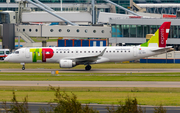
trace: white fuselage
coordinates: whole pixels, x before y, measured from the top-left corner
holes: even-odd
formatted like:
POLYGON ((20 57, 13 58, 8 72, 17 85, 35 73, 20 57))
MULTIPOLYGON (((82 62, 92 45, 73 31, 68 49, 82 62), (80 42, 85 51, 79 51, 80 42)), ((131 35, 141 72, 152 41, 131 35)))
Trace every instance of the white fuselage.
MULTIPOLYGON (((91 62, 91 64, 94 63, 113 62, 115 62, 128 61, 142 58, 154 55, 161 54, 161 52, 152 52, 152 49, 159 49, 156 47, 157 48, 149 47, 131 46, 115 46, 113 47, 52 47, 51 48, 53 51, 53 56, 50 58, 46 59, 46 61, 45 62, 54 63, 58 62, 63 59, 71 59, 77 61, 78 61, 78 58, 90 57, 93 58, 93 56, 96 56, 102 53, 102 51, 106 48, 105 52, 100 56, 99 56, 97 60, 93 62, 91 62)), ((28 63, 35 62, 34 60, 33 62, 33 54, 36 54, 36 57, 42 57, 41 54, 43 53, 39 52, 32 52, 29 50, 33 48, 22 48, 15 51, 20 51, 17 53, 13 53, 9 55, 8 56, 5 60, 11 62, 28 63)), ((43 62, 41 59, 37 59, 36 62, 43 62)), ((45 48, 39 48, 38 49, 43 49, 45 48)), ((46 48, 50 48, 51 47, 46 47, 46 48)), ((82 62, 78 63, 81 64, 82 64, 82 62)), ((34 48, 35 49, 37 49, 37 48, 34 48)), ((48 54, 50 53, 45 53, 48 54)))

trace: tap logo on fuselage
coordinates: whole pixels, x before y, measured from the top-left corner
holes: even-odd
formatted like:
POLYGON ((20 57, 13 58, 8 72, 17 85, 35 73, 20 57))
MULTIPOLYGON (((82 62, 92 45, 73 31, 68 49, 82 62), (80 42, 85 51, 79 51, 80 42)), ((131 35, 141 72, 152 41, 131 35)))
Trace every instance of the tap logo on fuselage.
POLYGON ((32 52, 32 62, 38 62, 36 61, 42 62, 46 62, 46 59, 52 58, 52 57, 54 54, 53 49, 49 48, 30 48, 30 52, 32 52))

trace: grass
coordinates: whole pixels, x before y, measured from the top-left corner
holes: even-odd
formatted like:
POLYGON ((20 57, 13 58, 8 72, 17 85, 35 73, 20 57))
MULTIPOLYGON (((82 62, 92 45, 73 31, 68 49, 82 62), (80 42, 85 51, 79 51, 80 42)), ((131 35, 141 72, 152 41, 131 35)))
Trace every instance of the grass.
POLYGON ((49 73, 16 73, 12 72, 10 73, 4 72, 0 72, 0 80, 13 81, 180 81, 180 73, 142 73, 59 73, 58 76, 54 75, 52 75, 49 73))
MULTIPOLYGON (((20 42, 26 42, 24 40, 20 38, 20 42)), ((18 39, 15 39, 15 42, 18 42, 18 39)))
MULTIPOLYGON (((151 92, 162 93, 162 92, 166 93, 170 92, 173 93, 180 93, 180 88, 165 88, 149 87, 60 87, 61 91, 72 92, 151 92)), ((51 91, 49 87, 43 86, 0 86, 0 91, 51 91)))
MULTIPOLYGON (((137 104, 142 105, 159 105, 163 102, 163 105, 175 106, 179 106, 180 104, 180 97, 179 99, 180 93, 180 89, 178 88, 61 88, 62 90, 65 89, 68 94, 72 91, 77 95, 78 99, 81 103, 89 103, 108 104, 113 104, 111 103, 117 104, 119 100, 123 101, 128 97, 126 96, 132 97, 130 98, 136 97, 139 103, 137 104)), ((53 91, 49 91, 48 87, 13 87, 13 90, 15 90, 18 100, 21 101, 24 96, 28 95, 28 100, 31 102, 48 102, 53 99, 54 99, 54 93, 53 91)), ((9 87, 5 86, 1 86, 0 89, 0 101, 3 100, 9 101, 12 97, 12 92, 9 87)))
MULTIPOLYGON (((58 38, 49 38, 50 39, 45 41, 49 42, 57 42, 58 38)), ((37 38, 33 37, 32 40, 34 40, 36 42, 43 42, 41 40, 37 40, 37 38)), ((26 42, 24 40, 20 38, 20 42, 26 42)), ((16 37, 15 42, 18 42, 18 38, 17 39, 16 37)), ((1 43, 3 41, 1 40, 0 40, 1 43)))
MULTIPOLYGON (((49 38, 50 39, 45 41, 49 42, 57 42, 58 38, 49 38)), ((36 42, 43 42, 40 40, 36 40, 38 39, 33 37, 32 40, 34 40, 36 42)), ((20 42, 26 42, 24 40, 20 38, 20 42)), ((18 42, 18 38, 17 39, 16 37, 15 42, 18 42)), ((1 39, 0 42, 2 42, 1 39)))
MULTIPOLYGON (((48 42, 57 42, 58 38, 48 38, 50 39, 46 40, 48 42)), ((43 42, 40 40, 36 40, 38 39, 33 37, 32 39, 36 42, 43 42)))
MULTIPOLYGON (((126 64, 122 63, 117 63, 109 62, 111 63, 96 64, 92 65, 92 69, 178 69, 180 68, 180 64, 156 64, 140 63, 130 63, 126 64)), ((26 66, 26 69, 35 69, 39 68, 50 69, 63 69, 59 67, 59 63, 28 63, 24 66, 26 66)), ((19 68, 20 70, 22 67, 23 66, 19 64, 21 63, 12 63, 4 62, 0 62, 0 69, 10 68, 15 69, 19 68)), ((84 69, 85 66, 83 65, 79 65, 73 68, 77 69, 84 69)))

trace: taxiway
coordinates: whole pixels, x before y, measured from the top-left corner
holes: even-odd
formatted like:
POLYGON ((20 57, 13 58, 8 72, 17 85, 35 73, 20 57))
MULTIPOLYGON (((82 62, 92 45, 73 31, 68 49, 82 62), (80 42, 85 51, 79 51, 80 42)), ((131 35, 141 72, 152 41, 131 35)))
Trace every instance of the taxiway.
POLYGON ((178 73, 176 72, 180 73, 180 69, 93 69, 89 71, 87 71, 83 69, 28 69, 24 70, 20 69, 0 69, 0 72, 29 72, 33 73, 32 72, 36 73, 40 72, 41 73, 45 72, 43 73, 49 73, 53 71, 59 71, 59 73, 178 73))
POLYGON ((0 81, 0 86, 47 86, 51 85, 51 86, 68 87, 163 87, 180 88, 180 82, 163 82, 147 81, 0 81))

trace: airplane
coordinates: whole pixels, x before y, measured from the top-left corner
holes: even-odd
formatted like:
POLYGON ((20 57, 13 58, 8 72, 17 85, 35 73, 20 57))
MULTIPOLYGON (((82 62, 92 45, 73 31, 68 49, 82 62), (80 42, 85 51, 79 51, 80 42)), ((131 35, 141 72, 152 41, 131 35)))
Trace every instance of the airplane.
POLYGON ((17 50, 13 53, 8 55, 4 60, 8 62, 12 62, 21 63, 22 66, 23 64, 22 70, 25 70, 25 63, 36 63, 40 62, 49 63, 59 63, 60 68, 71 68, 81 64, 81 65, 85 65, 85 70, 91 70, 91 64, 95 64, 107 62, 116 62, 129 61, 142 58, 160 54, 167 52, 169 52, 172 48, 166 46, 166 42, 168 37, 171 22, 164 22, 160 27, 150 39, 150 40, 138 46, 125 46, 95 47, 39 47, 21 48, 17 50))

